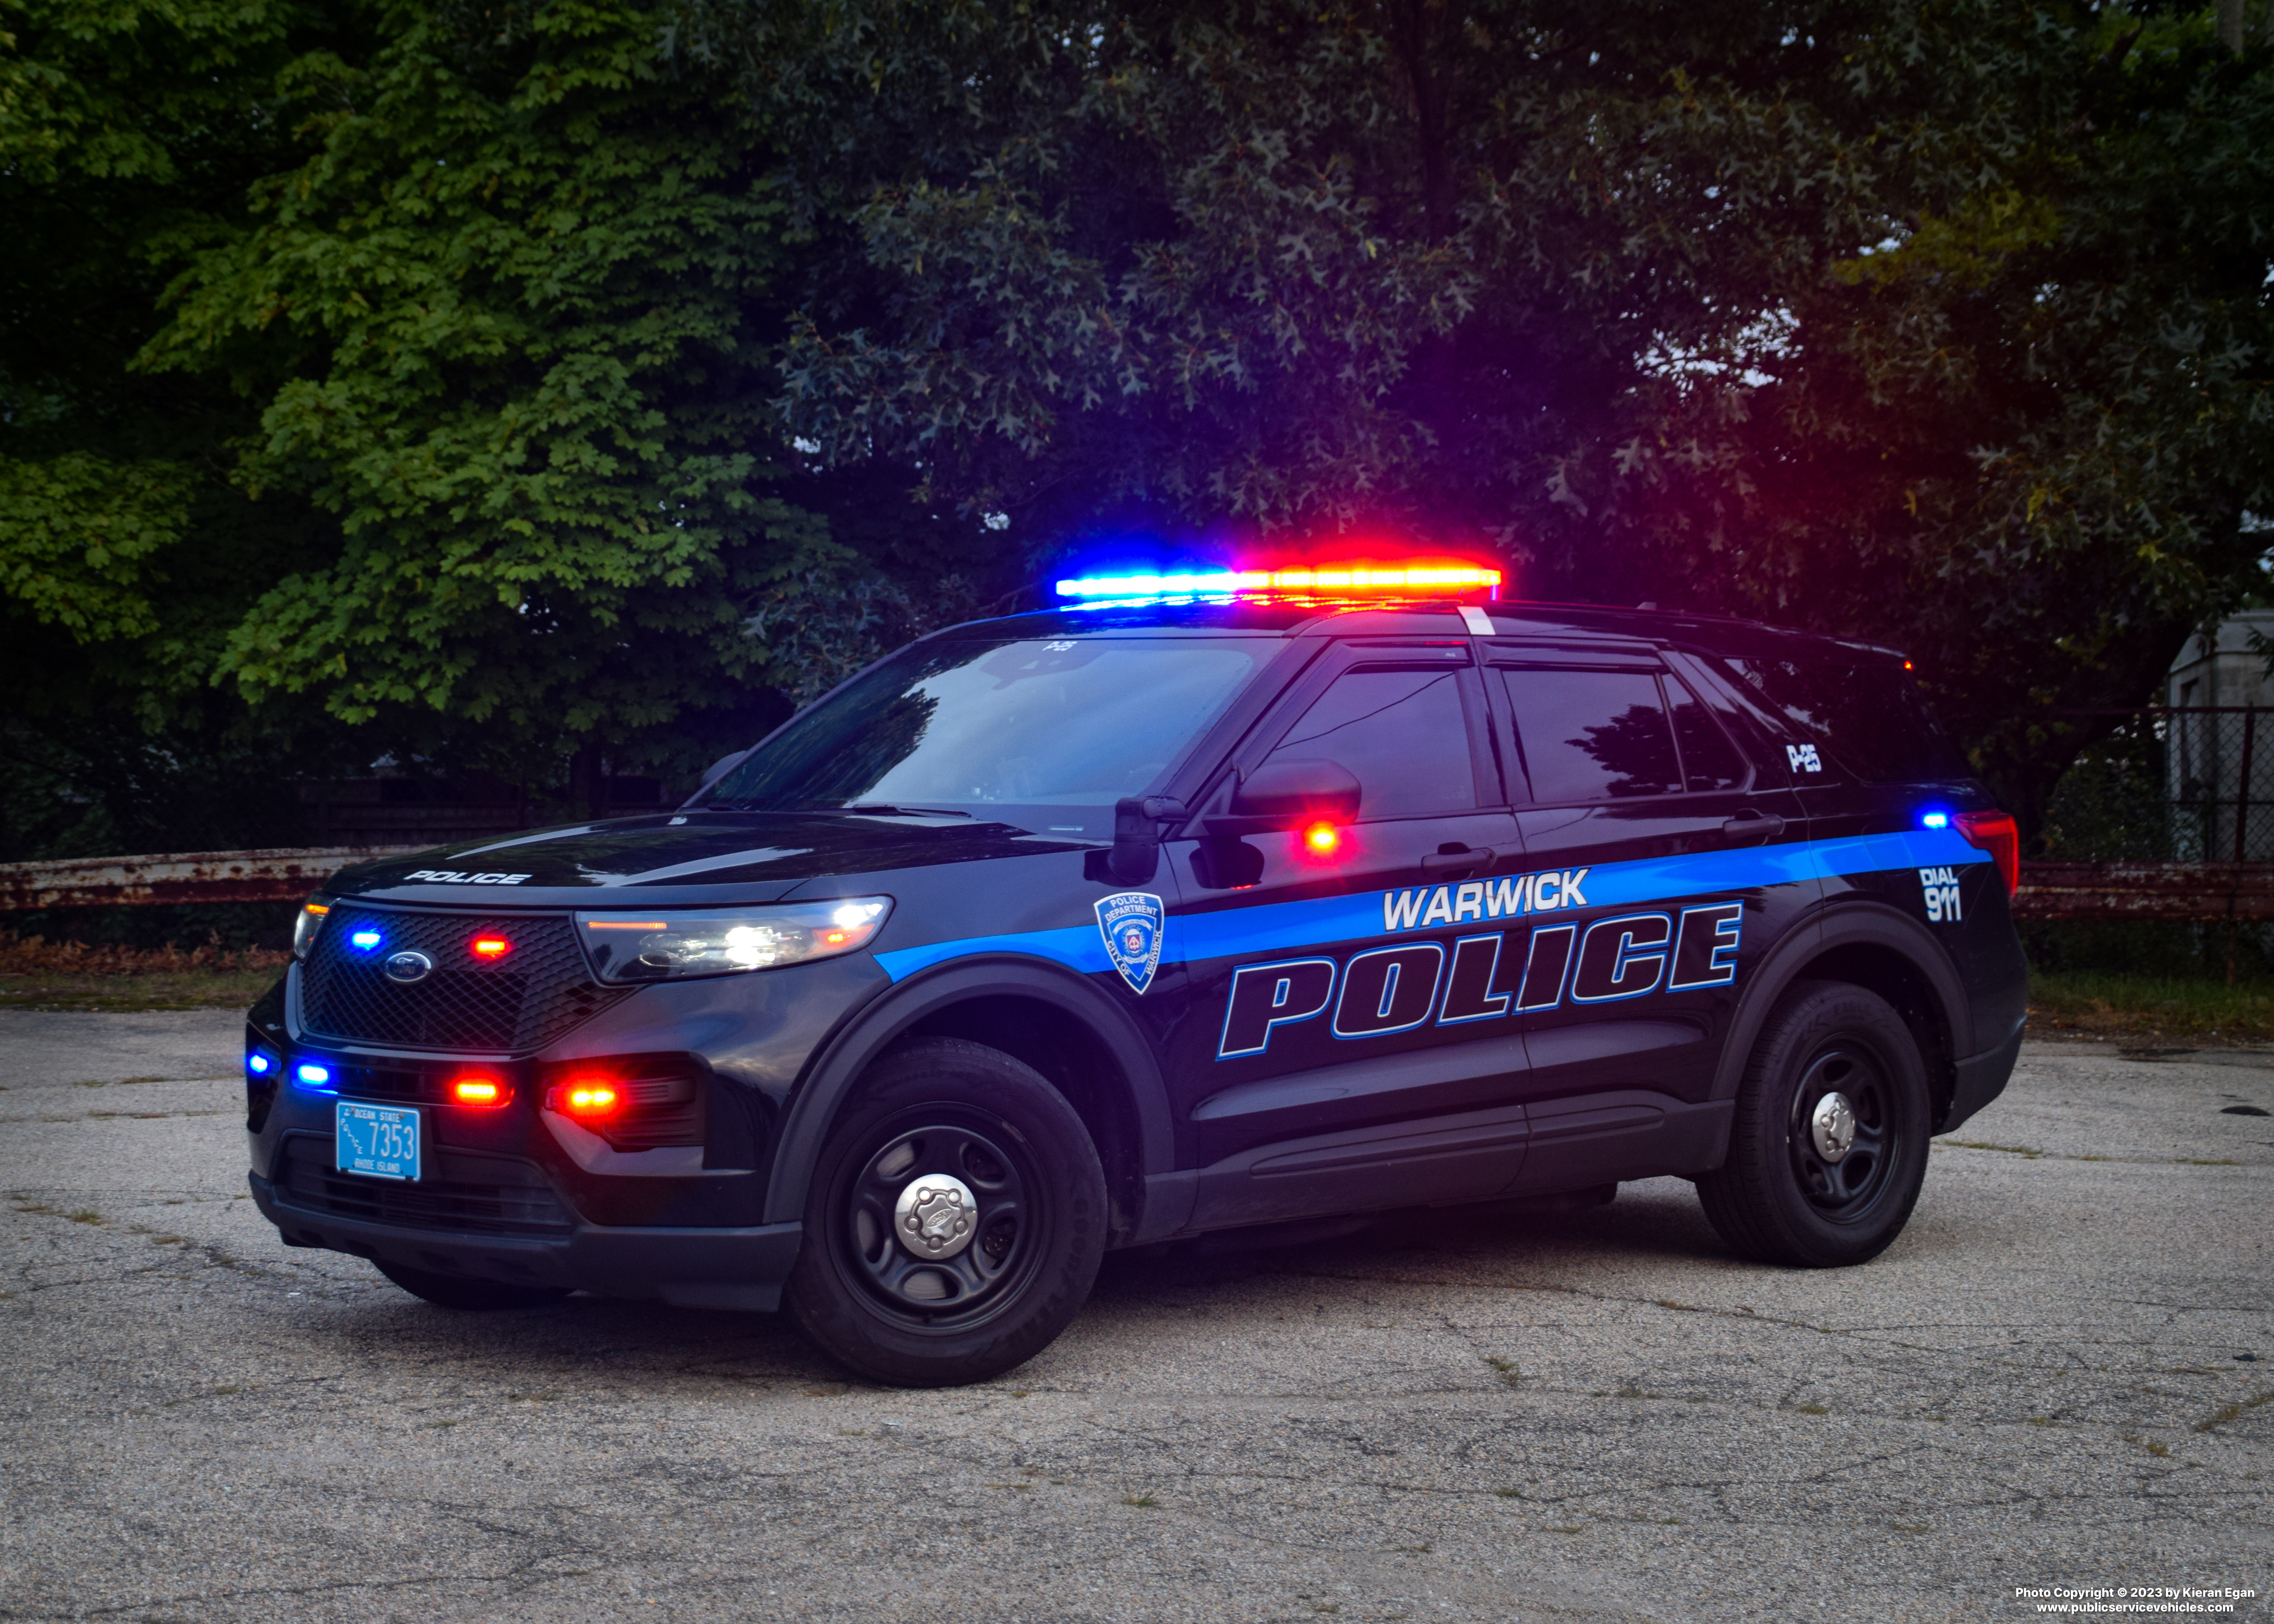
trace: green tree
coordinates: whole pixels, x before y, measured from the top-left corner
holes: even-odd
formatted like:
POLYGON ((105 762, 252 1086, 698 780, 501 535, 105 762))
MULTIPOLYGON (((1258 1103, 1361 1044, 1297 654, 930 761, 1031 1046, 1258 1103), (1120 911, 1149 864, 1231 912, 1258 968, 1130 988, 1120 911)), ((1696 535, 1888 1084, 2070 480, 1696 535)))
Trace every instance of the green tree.
POLYGON ((230 633, 218 665, 251 699, 313 694, 333 716, 434 749, 474 734, 492 761, 531 774, 564 752, 666 753, 690 715, 734 716, 763 650, 744 627, 756 595, 789 567, 826 548, 826 524, 781 498, 764 342, 770 289, 782 265, 781 204, 752 115, 703 74, 675 74, 656 58, 656 17, 640 4, 552 0, 522 7, 386 5, 374 13, 374 48, 359 62, 315 53, 293 62, 280 80, 307 155, 260 184, 250 228, 199 255, 177 288, 176 320, 147 352, 157 367, 234 370, 260 404, 259 431, 237 466, 249 489, 297 492, 340 522, 336 553, 273 584, 230 633))
POLYGON ((274 76, 297 53, 348 34, 305 7, 261 0, 140 4, 136 0, 0 0, 0 207, 10 241, 0 259, 0 851, 11 858, 170 845, 252 845, 295 838, 297 807, 273 791, 274 766, 297 719, 282 709, 258 723, 207 680, 227 632, 252 601, 251 583, 293 568, 327 527, 304 506, 285 499, 253 503, 230 481, 230 439, 254 427, 254 415, 221 377, 152 377, 132 361, 165 320, 158 300, 186 256, 244 223, 247 186, 290 160, 288 134, 275 118, 274 76))
POLYGON ((2255 583, 2247 510, 2265 508, 2269 231, 2274 229, 2270 56, 2227 50, 2209 8, 2147 14, 2113 4, 1344 4, 743 6, 696 3, 681 37, 705 59, 739 60, 752 100, 794 122, 813 85, 838 86, 838 124, 871 144, 863 170, 816 124, 803 168, 857 204, 841 275, 810 306, 787 360, 792 420, 841 463, 885 454, 917 464, 936 497, 1011 517, 1014 538, 1044 554, 1114 523, 1192 535, 1230 518, 1259 546, 1391 530, 1502 553, 1526 594, 1747 613, 1907 647, 2025 819, 2090 731, 2014 719, 2139 701, 2188 625, 2255 583))

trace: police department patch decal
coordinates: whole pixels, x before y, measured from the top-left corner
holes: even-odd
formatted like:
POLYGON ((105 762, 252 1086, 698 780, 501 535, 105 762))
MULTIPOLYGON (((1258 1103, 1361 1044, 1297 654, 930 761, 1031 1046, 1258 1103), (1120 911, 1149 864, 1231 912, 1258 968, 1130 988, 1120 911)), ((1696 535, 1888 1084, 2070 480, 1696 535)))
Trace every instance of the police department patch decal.
POLYGON ((1110 961, 1136 994, 1144 994, 1155 974, 1161 957, 1164 907, 1161 898, 1148 893, 1120 892, 1102 898, 1094 905, 1110 961))

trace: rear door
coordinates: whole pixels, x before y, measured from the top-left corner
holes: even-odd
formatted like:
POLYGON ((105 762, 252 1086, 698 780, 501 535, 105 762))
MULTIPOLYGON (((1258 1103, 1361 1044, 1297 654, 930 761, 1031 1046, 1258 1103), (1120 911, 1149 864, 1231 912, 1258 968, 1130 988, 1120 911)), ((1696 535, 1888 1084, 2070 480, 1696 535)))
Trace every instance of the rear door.
MULTIPOLYGON (((1819 887, 1792 858, 1802 829, 1792 791, 1743 753, 1699 691, 1647 645, 1556 648, 1495 642, 1485 645, 1485 674, 1532 879, 1526 888, 1528 932, 1517 1007, 1530 1053, 1525 1094, 1534 1102, 1616 1093, 1694 1104, 1706 1101, 1746 973, 1817 897, 1819 887)), ((1536 1154, 1547 1149, 1555 1106, 1534 1104, 1536 1154)))
MULTIPOLYGON (((1506 994, 1493 997, 1494 959, 1460 944, 1480 932, 1475 907, 1456 918, 1455 897, 1519 867, 1520 844, 1492 745, 1481 680, 1467 640, 1345 643, 1314 667, 1235 755, 1239 775, 1287 759, 1329 759, 1351 771, 1364 789, 1359 817, 1322 850, 1300 831, 1170 841, 1165 850, 1186 901, 1177 924, 1193 989, 1189 1015, 1170 1041, 1170 1081, 1195 1162, 1207 1167, 1267 1147, 1344 1134, 1354 1142, 1402 1124, 1511 1101, 1525 1054, 1506 994), (1428 898, 1442 891, 1446 906, 1429 918, 1428 898)), ((1284 1174, 1241 1184, 1247 1219, 1380 1204, 1379 1158, 1339 1162, 1334 1143, 1294 1149, 1284 1174)), ((1520 1127, 1504 1136, 1506 1154, 1481 1188, 1504 1183, 1522 1149, 1520 1127)), ((1229 804, 1229 777, 1210 804, 1229 804)))

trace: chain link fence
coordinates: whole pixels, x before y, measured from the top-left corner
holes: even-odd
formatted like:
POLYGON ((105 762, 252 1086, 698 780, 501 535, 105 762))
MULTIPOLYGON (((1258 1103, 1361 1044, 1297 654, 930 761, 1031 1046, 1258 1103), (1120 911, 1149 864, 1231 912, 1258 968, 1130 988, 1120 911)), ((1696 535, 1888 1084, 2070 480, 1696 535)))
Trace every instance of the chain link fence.
POLYGON ((2048 808, 2044 855, 2055 861, 2211 863, 2274 863, 2274 709, 2248 707, 2148 707, 2118 712, 2091 712, 2096 718, 2116 718, 2115 728, 2083 753, 2062 780, 2048 808))

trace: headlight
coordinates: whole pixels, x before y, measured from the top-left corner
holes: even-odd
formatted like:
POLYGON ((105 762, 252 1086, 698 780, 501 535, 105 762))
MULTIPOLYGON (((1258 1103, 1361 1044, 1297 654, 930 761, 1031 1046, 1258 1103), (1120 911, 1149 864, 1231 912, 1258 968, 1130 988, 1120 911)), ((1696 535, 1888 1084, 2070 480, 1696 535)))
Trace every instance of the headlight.
POLYGON ((781 967, 857 951, 871 941, 890 914, 891 898, 866 897, 731 910, 641 913, 581 913, 575 915, 580 936, 601 981, 621 983, 722 974, 781 967))
POLYGON ((312 898, 304 905, 296 920, 291 950, 296 959, 305 959, 319 934, 330 907, 329 900, 320 896, 312 898))

